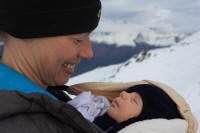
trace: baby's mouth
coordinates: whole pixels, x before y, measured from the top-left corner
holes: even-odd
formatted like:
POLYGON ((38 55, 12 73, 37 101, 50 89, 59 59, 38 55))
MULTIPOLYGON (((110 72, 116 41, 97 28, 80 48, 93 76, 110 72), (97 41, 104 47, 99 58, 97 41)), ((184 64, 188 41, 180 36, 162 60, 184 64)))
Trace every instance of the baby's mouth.
POLYGON ((115 106, 119 107, 119 104, 117 100, 116 99, 112 102, 112 106, 115 107, 115 106))

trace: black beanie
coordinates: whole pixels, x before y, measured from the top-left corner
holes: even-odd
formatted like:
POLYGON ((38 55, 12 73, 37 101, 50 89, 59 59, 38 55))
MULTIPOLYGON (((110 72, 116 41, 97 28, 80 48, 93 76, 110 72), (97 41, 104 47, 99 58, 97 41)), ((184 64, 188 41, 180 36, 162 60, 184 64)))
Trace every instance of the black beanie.
POLYGON ((183 119, 180 114, 177 108, 177 106, 173 101, 162 89, 157 87, 153 85, 145 84, 140 84, 142 85, 137 85, 129 88, 125 91, 129 93, 134 92, 135 92, 139 93, 142 98, 143 104, 142 112, 138 116, 134 118, 130 118, 129 120, 119 123, 116 123, 111 126, 112 127, 107 129, 108 133, 115 133, 126 126, 127 126, 135 122, 141 121, 144 120, 159 118, 170 119, 178 118, 183 119))
POLYGON ((93 31, 97 26, 100 18, 101 10, 101 4, 100 0, 59 0, 55 1, 43 0, 4 0, 0 0, 0 31, 6 32, 11 35, 15 37, 22 38, 33 38, 53 36, 64 35, 75 34, 93 31))

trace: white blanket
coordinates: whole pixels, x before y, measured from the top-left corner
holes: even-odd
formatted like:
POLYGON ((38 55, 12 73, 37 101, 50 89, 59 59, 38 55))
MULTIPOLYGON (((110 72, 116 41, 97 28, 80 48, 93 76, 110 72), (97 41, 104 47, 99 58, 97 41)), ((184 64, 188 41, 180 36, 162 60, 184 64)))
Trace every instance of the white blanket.
POLYGON ((76 108, 84 117, 92 122, 93 122, 95 118, 104 114, 109 109, 110 105, 109 101, 105 98, 107 97, 101 96, 96 96, 92 95, 90 91, 87 92, 83 92, 81 93, 76 97, 67 103, 69 104, 76 108))
POLYGON ((117 132, 118 133, 187 133, 188 125, 186 121, 181 119, 174 119, 170 120, 162 119, 154 119, 150 120, 146 120, 134 123, 117 132))

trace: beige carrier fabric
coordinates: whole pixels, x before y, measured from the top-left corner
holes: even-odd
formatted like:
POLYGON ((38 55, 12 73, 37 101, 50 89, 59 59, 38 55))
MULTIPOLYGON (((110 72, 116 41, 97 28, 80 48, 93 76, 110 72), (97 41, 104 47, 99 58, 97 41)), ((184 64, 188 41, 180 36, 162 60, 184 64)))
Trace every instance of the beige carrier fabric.
POLYGON ((70 86, 71 89, 70 89, 67 91, 71 94, 77 95, 82 92, 85 91, 90 91, 95 95, 101 95, 106 96, 111 102, 115 97, 119 96, 119 93, 124 90, 130 87, 131 86, 137 85, 140 84, 149 84, 145 81, 139 81, 137 82, 121 83, 113 83, 97 82, 92 82, 82 83, 70 86))
POLYGON ((164 90, 174 101, 176 103, 179 110, 184 119, 188 122, 188 132, 186 133, 196 133, 198 125, 197 121, 191 111, 189 106, 184 99, 184 98, 177 93, 170 87, 161 83, 153 81, 148 80, 145 80, 141 81, 132 82, 124 83, 114 83, 96 82, 92 82, 82 83, 70 86, 69 90, 68 91, 70 94, 77 95, 82 92, 85 91, 90 91, 95 95, 102 95, 106 96, 111 102, 115 97, 119 96, 119 93, 124 90, 132 86, 138 85, 141 84, 151 84, 156 86, 164 90))

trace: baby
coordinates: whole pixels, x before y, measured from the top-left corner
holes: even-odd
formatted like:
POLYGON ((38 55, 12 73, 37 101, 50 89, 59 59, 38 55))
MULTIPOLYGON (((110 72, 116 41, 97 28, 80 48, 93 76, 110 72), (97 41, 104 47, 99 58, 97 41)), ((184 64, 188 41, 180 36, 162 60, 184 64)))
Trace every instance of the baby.
MULTIPOLYGON (((107 109, 103 111, 103 113, 95 117, 93 122, 101 128, 109 133, 115 133, 125 127, 135 122, 141 121, 143 120, 159 118, 170 119, 178 118, 183 119, 180 114, 175 103, 173 101, 163 90, 153 85, 145 84, 140 84, 142 85, 137 85, 129 88, 126 90, 121 92, 119 96, 113 100, 110 106, 106 105, 108 104, 103 104, 107 106, 102 106, 103 108, 107 109)), ((106 103, 104 100, 103 101, 106 103)))

